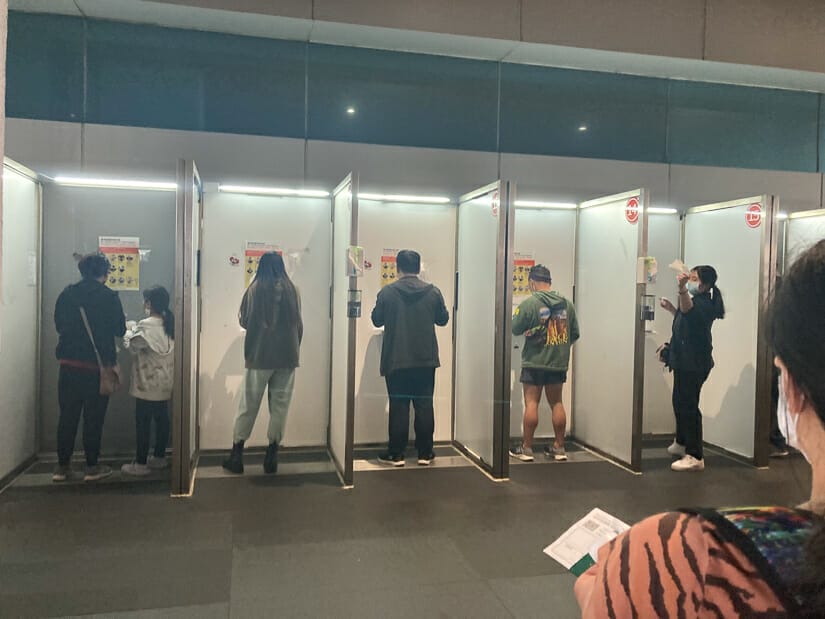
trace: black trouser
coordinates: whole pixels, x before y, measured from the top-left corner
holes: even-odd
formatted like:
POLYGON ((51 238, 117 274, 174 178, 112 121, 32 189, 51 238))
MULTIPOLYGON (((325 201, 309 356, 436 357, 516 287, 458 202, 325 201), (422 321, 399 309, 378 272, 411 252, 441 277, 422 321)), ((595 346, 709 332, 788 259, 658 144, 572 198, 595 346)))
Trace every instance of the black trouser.
POLYGON ((434 418, 433 400, 435 368, 413 368, 398 370, 386 376, 386 381, 389 398, 389 452, 393 455, 403 455, 408 444, 410 403, 412 402, 415 412, 414 428, 416 437, 415 442, 419 456, 431 455, 433 448, 434 418))
POLYGON ((100 453, 103 426, 109 397, 100 395, 100 376, 97 370, 82 370, 61 366, 58 384, 58 395, 60 411, 57 434, 58 457, 60 465, 66 466, 70 463, 81 414, 83 418, 83 443, 87 466, 93 466, 97 464, 100 453))
POLYGON ((150 401, 137 398, 136 403, 136 439, 137 443, 136 460, 137 464, 146 464, 150 445, 151 427, 152 419, 156 426, 156 439, 154 451, 154 457, 159 458, 164 457, 169 438, 170 426, 167 401, 150 401))
POLYGON ((702 416, 699 407, 700 393, 703 385, 709 375, 709 371, 690 371, 675 369, 674 374, 674 381, 672 397, 673 408, 676 418, 676 442, 685 447, 687 454, 699 459, 703 459, 703 447, 702 416))

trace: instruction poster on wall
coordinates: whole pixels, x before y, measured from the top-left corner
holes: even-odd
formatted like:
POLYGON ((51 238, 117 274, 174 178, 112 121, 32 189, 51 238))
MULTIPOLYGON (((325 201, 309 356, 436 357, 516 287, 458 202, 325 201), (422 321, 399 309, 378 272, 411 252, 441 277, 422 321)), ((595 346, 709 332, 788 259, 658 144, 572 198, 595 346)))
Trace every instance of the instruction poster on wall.
POLYGON ((101 236, 99 240, 99 251, 106 256, 110 263, 110 271, 106 283, 110 289, 120 291, 140 291, 140 242, 139 237, 127 237, 101 236))
POLYGON ((399 250, 395 249, 386 248, 382 250, 380 274, 381 280, 381 288, 382 288, 396 281, 398 276, 396 259, 399 250))
POLYGON ((530 270, 536 264, 532 254, 515 252, 514 257, 513 282, 513 303, 516 305, 531 295, 528 279, 530 270))
POLYGON ((245 245, 244 256, 244 287, 248 288, 257 272, 261 256, 267 253, 274 252, 283 255, 282 250, 276 245, 270 242, 251 241, 247 241, 245 245))

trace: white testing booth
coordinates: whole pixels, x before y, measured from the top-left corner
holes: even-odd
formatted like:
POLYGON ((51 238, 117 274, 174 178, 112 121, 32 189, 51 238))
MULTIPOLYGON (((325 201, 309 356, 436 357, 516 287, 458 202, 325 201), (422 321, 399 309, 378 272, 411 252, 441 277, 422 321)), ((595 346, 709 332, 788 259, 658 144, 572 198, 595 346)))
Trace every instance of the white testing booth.
POLYGON ((38 451, 38 427, 41 421, 36 414, 40 397, 38 341, 40 325, 40 240, 42 187, 35 174, 8 158, 4 160, 3 179, 3 201, 0 220, 2 257, 0 268, 0 427, 4 428, 0 435, 0 487, 32 462, 38 451))
POLYGON ((717 270, 727 312, 725 319, 716 321, 713 326, 713 353, 716 364, 703 388, 700 403, 703 416, 704 439, 706 443, 756 466, 767 466, 770 425, 772 355, 764 334, 766 307, 773 290, 777 261, 776 250, 778 201, 774 196, 762 195, 690 208, 684 218, 684 261, 688 268, 704 264, 713 265, 717 270))
POLYGON ((798 257, 804 251, 825 238, 825 209, 798 212, 790 214, 784 222, 783 231, 783 241, 784 251, 782 261, 782 271, 788 268, 798 257))
MULTIPOLYGON (((77 258, 82 254, 101 251, 109 255, 113 268, 107 284, 118 292, 127 320, 141 320, 144 316, 142 290, 152 285, 164 285, 173 297, 176 316, 176 381, 175 398, 170 409, 172 432, 172 495, 189 494, 197 451, 196 436, 196 390, 190 390, 191 380, 184 383, 184 374, 195 377, 197 369, 197 324, 196 260, 197 256, 197 183, 194 163, 180 161, 177 180, 163 180, 96 178, 91 175, 49 178, 39 177, 42 196, 42 231, 37 229, 38 246, 26 252, 26 287, 39 288, 38 329, 28 336, 40 341, 32 348, 39 356, 38 405, 27 410, 37 412, 31 423, 37 426, 36 451, 51 460, 56 449, 56 430, 59 413, 57 386, 59 366, 55 356, 57 338, 53 318, 57 297, 66 286, 78 281, 77 258), (191 391, 186 399, 182 397, 184 391, 191 391)), ((129 353, 121 351, 118 360, 124 382, 123 388, 110 398, 102 440, 102 457, 131 462, 134 456, 135 434, 134 399, 127 393, 132 360, 129 353)), ((81 428, 75 442, 75 457, 82 458, 81 428)), ((21 230, 28 231, 34 223, 17 222, 21 230)), ((17 194, 16 182, 12 181, 12 197, 17 194)))

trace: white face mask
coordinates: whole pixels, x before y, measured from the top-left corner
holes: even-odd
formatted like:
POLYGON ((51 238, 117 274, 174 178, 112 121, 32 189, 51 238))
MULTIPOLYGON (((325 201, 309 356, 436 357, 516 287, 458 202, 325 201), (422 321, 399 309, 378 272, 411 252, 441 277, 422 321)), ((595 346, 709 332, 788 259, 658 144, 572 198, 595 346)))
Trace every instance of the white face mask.
POLYGON ((693 296, 695 296, 700 293, 699 289, 700 283, 692 281, 689 281, 686 286, 689 293, 693 296))
POLYGON ((780 375, 779 384, 779 397, 777 407, 777 420, 779 428, 786 440, 788 445, 798 450, 808 459, 800 445, 797 432, 797 425, 800 417, 799 413, 794 414, 790 412, 784 386, 784 379, 780 375))
POLYGON ((147 307, 144 307, 144 312, 146 316, 150 316, 151 314, 151 309, 147 307))

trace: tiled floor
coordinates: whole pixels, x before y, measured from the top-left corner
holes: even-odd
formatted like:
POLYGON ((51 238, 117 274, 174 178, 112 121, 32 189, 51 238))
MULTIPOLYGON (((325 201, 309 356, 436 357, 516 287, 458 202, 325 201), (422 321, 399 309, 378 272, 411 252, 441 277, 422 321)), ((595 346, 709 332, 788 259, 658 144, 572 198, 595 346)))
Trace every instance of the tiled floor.
POLYGON ((596 505, 631 523, 653 512, 685 506, 773 503, 790 504, 803 499, 810 475, 802 459, 774 462, 771 471, 757 471, 712 454, 703 474, 672 474, 665 461, 654 453, 646 474, 636 477, 606 462, 572 462, 551 466, 527 464, 511 467, 511 482, 495 484, 468 466, 361 473, 353 490, 342 490, 333 471, 292 473, 286 465, 276 478, 251 473, 240 478, 201 476, 192 499, 170 499, 163 479, 137 484, 114 480, 104 485, 14 485, 0 496, 0 617, 75 616, 114 617, 536 617, 573 618, 577 613, 572 593, 573 578, 541 550, 573 522, 596 505))

